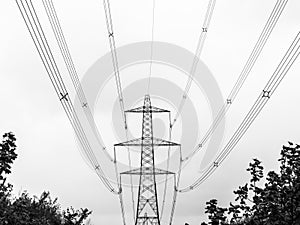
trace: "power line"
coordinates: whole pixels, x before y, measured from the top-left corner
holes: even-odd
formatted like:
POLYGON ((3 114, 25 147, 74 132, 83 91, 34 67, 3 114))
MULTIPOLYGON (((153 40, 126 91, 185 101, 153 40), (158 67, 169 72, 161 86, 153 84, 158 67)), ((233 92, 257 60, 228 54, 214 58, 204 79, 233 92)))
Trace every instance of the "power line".
POLYGON ((177 196, 179 191, 179 187, 181 175, 183 159, 182 156, 181 144, 180 147, 180 152, 179 165, 179 169, 177 175, 177 182, 175 177, 174 184, 174 193, 173 197, 172 204, 171 212, 169 225, 171 225, 174 217, 176 202, 177 204, 177 196))
POLYGON ((125 127, 126 130, 127 128, 127 124, 126 117, 125 113, 124 100, 122 92, 122 88, 118 63, 118 59, 117 54, 115 41, 114 34, 112 19, 111 12, 110 4, 109 0, 103 0, 103 6, 104 6, 106 22, 109 40, 110 47, 111 51, 113 68, 114 68, 114 71, 116 86, 118 94, 120 106, 124 123, 125 127))
POLYGON ((246 132, 262 110, 273 94, 285 76, 288 72, 300 53, 300 31, 295 38, 284 56, 274 72, 268 81, 263 90, 237 129, 233 135, 222 150, 215 159, 197 180, 193 184, 188 187, 178 190, 182 193, 190 191, 196 188, 206 180, 228 156, 246 132))
POLYGON ((181 101, 180 101, 178 109, 173 121, 171 127, 173 127, 177 120, 182 110, 184 105, 187 98, 187 95, 191 86, 200 58, 204 45, 208 31, 208 30, 216 4, 216 0, 209 0, 209 4, 208 4, 204 21, 202 27, 201 33, 199 37, 197 47, 195 53, 190 71, 189 77, 187 83, 185 87, 181 101))
POLYGON ((122 217, 123 223, 123 225, 126 225, 125 215, 124 204, 123 197, 121 193, 122 193, 121 178, 119 177, 119 173, 117 163, 117 161, 116 150, 114 146, 114 159, 115 171, 117 183, 120 191, 119 198, 121 210, 122 217))
POLYGON ((52 1, 53 0, 49 1, 43 0, 43 4, 46 12, 53 31, 61 52, 68 71, 72 81, 74 87, 78 96, 82 107, 84 111, 90 125, 93 130, 98 143, 108 158, 114 163, 117 180, 118 187, 120 191, 119 196, 123 224, 126 225, 125 218, 125 214, 122 194, 121 187, 118 178, 117 162, 111 158, 107 151, 105 146, 102 146, 100 139, 100 135, 96 125, 88 103, 81 85, 68 47, 57 15, 55 8, 52 1))
POLYGON ((153 0, 152 13, 152 23, 151 38, 150 53, 150 57, 149 74, 148 81, 147 94, 149 94, 151 81, 152 72, 153 60, 153 51, 154 39, 154 35, 155 19, 155 0, 153 0))
POLYGON ((251 71, 254 65, 262 51, 273 30, 281 15, 288 1, 289 0, 278 0, 275 5, 264 27, 262 32, 251 53, 245 65, 229 95, 220 109, 217 114, 209 128, 199 143, 193 151, 189 155, 184 158, 184 162, 190 160, 195 154, 201 150, 210 138, 226 114, 228 110, 233 103, 240 90, 251 71))
MULTIPOLYGON (((105 16, 108 34, 109 42, 111 53, 115 79, 118 95, 120 106, 122 116, 124 124, 126 139, 128 142, 128 128, 127 121, 124 104, 124 98, 123 98, 121 82, 119 69, 118 62, 117 52, 116 48, 115 39, 111 12, 110 1, 108 0, 103 0, 103 5, 105 13, 105 16)), ((132 175, 130 175, 131 191, 131 196, 133 215, 136 215, 135 214, 135 210, 134 206, 135 204, 134 197, 133 184, 133 180, 132 175)), ((129 167, 129 169, 132 170, 132 166, 130 150, 128 146, 127 148, 129 167)), ((133 217, 134 220, 134 216, 133 217)))
MULTIPOLYGON (((90 125, 93 130, 99 145, 100 145, 108 157, 112 162, 112 159, 106 150, 106 147, 102 146, 100 139, 100 135, 96 125, 92 114, 87 101, 81 85, 70 53, 63 34, 57 14, 52 1, 48 1, 43 0, 44 7, 46 11, 47 15, 56 39, 60 48, 62 54, 74 87, 79 97, 82 106, 85 110, 84 111, 90 125)), ((123 202, 122 192, 120 190, 119 196, 121 208, 122 217, 124 225, 126 224, 125 220, 125 216, 123 202)), ((117 175, 117 179, 119 190, 120 186, 118 178, 118 173, 117 175)), ((117 167, 115 159, 114 162, 117 173, 117 167)))
POLYGON ((27 0, 16 0, 17 5, 28 30, 36 48, 44 66, 54 88, 56 93, 71 124, 81 144, 87 153, 88 159, 94 167, 97 174, 108 190, 118 195, 120 191, 114 188, 109 181, 105 175, 94 154, 89 143, 85 133, 78 118, 75 110, 69 95, 58 68, 49 45, 46 37, 40 23, 34 7, 31 0, 29 2, 29 4, 27 0))
POLYGON ((81 106, 89 123, 90 126, 94 132, 97 141, 101 148, 112 163, 113 159, 107 151, 105 146, 103 146, 100 139, 100 135, 93 116, 89 105, 85 95, 81 84, 74 64, 67 44, 61 27, 60 22, 58 17, 52 0, 47 1, 43 0, 43 4, 53 31, 57 42, 59 46, 61 53, 71 79, 74 87, 79 98, 81 106))
MULTIPOLYGON (((163 197, 161 209, 160 215, 160 219, 161 221, 163 216, 164 210, 166 197, 167 191, 168 178, 168 174, 166 174, 165 177, 164 186, 163 197)), ((168 149, 167 156, 167 160, 166 171, 169 171, 170 161, 170 156, 171 146, 169 146, 168 149)), ((168 115, 169 113, 169 140, 167 141, 171 141, 172 140, 171 123, 171 114, 169 111, 168 115)))

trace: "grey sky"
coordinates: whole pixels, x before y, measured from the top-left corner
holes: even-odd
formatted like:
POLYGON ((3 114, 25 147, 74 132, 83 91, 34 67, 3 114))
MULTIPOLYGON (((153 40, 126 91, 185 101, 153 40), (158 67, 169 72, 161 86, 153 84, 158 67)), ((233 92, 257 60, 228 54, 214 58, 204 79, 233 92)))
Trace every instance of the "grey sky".
MULTIPOLYGON (((104 224, 108 222, 113 225, 122 224, 117 197, 109 194, 97 177, 84 161, 78 149, 73 131, 57 99, 16 5, 15 1, 0 0, 0 25, 1 29, 0 44, 0 101, 1 105, 0 122, 0 132, 14 131, 18 140, 18 160, 15 162, 10 180, 15 186, 16 195, 20 190, 27 190, 32 194, 40 195, 43 190, 49 190, 53 197, 58 196, 62 206, 87 207, 94 212, 92 218, 95 224, 104 224)), ((300 111, 298 104, 300 99, 299 82, 300 63, 298 59, 260 115, 229 157, 213 176, 198 189, 186 194, 179 195, 174 225, 182 224, 186 221, 197 225, 203 217, 205 202, 212 198, 220 199, 221 204, 227 205, 233 198, 232 190, 248 180, 245 170, 251 158, 257 157, 262 160, 267 170, 277 168, 277 160, 281 146, 289 140, 299 143, 300 126, 298 126, 300 111)), ((233 0, 217 1, 216 8, 203 52, 202 59, 212 72, 225 98, 227 96, 247 59, 276 1, 272 0, 233 0)), ((53 0, 63 27, 80 78, 96 60, 108 52, 109 48, 102 5, 102 1, 73 1, 69 0, 59 1, 53 0)), ((238 97, 226 117, 226 132, 224 143, 228 140, 247 112, 271 75, 300 28, 300 1, 290 0, 267 44, 238 97)), ((207 0, 190 0, 186 1, 172 0, 156 1, 156 22, 154 39, 178 45, 193 52, 196 47, 197 41, 201 28, 207 0)), ((111 0, 112 11, 117 47, 130 43, 151 40, 151 1, 133 0, 129 1, 111 0)), ((34 1, 55 51, 57 47, 45 17, 45 13, 39 1, 34 1)), ((184 171, 183 184, 188 185, 198 174, 194 171, 188 176, 184 171)), ((197 162, 193 161, 193 168, 197 168, 197 162)))

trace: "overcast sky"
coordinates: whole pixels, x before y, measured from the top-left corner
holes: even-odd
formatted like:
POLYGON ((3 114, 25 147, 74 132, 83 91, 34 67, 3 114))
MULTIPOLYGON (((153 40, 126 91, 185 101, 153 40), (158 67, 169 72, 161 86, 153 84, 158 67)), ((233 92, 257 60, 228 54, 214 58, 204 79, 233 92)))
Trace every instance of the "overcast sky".
MULTIPOLYGON (((34 195, 40 195, 43 190, 49 190, 53 197, 58 197, 62 207, 73 206, 77 208, 87 207, 93 211, 92 220, 95 225, 109 223, 113 225, 121 224, 121 218, 118 198, 108 192, 94 173, 88 166, 81 155, 74 133, 68 120, 62 109, 23 22, 15 1, 1 0, 0 5, 0 102, 1 106, 0 117, 0 133, 11 131, 17 135, 18 157, 13 166, 13 171, 9 179, 14 185, 16 194, 25 190, 34 195)), ((179 195, 174 224, 179 225, 184 223, 199 224, 205 217, 204 212, 205 202, 216 197, 224 207, 234 199, 232 191, 249 180, 246 169, 250 160, 255 157, 261 159, 267 170, 276 169, 281 146, 289 141, 300 143, 299 108, 300 92, 299 87, 300 63, 298 59, 264 109, 229 157, 203 185, 191 192, 179 195)), ((244 65, 276 1, 272 0, 218 0, 201 59, 207 66, 215 78, 224 97, 227 96, 244 65)), ((91 0, 87 1, 53 0, 55 5, 80 78, 82 78, 91 66, 109 50, 102 1, 91 0)), ((290 0, 287 5, 267 44, 239 95, 226 117, 226 129, 223 144, 229 139, 247 112, 273 72, 296 35, 300 30, 300 1, 290 0)), ((208 0, 190 0, 186 1, 172 0, 156 1, 156 11, 154 40, 171 43, 194 52, 201 29, 205 10, 208 0)), ((111 7, 115 30, 117 47, 137 42, 151 40, 151 23, 152 1, 130 0, 131 1, 111 0, 111 7)), ((57 50, 53 35, 49 30, 49 25, 45 19, 45 12, 39 1, 31 0, 35 4, 53 48, 57 50)), ((183 174, 184 186, 188 185, 198 176, 197 171, 186 170, 183 174)), ((106 144, 111 148, 117 139, 111 138, 106 144)), ((159 65, 154 65, 154 73, 161 71, 159 65)), ((197 168, 197 163, 194 159, 192 168, 197 168)), ((199 127, 200 133, 205 131, 204 127, 199 127)), ((208 121, 199 115, 199 120, 208 121)))

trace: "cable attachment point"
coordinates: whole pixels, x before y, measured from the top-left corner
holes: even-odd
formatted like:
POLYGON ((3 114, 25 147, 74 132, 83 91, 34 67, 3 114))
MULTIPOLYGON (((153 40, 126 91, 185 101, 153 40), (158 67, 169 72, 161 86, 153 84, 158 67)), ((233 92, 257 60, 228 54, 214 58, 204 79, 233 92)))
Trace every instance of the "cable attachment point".
POLYGON ((179 190, 175 184, 174 186, 174 190, 175 192, 179 192, 179 190))
POLYGON ((270 92, 272 91, 269 91, 263 90, 263 94, 262 97, 265 98, 270 98, 270 92))
POLYGON ((67 97, 68 95, 68 93, 65 94, 61 93, 60 94, 61 96, 60 101, 64 100, 68 101, 67 97))
POLYGON ((187 157, 183 158, 181 158, 180 161, 181 162, 187 161, 189 158, 187 157))
POLYGON ((214 167, 218 167, 219 166, 219 162, 215 162, 213 163, 214 167))

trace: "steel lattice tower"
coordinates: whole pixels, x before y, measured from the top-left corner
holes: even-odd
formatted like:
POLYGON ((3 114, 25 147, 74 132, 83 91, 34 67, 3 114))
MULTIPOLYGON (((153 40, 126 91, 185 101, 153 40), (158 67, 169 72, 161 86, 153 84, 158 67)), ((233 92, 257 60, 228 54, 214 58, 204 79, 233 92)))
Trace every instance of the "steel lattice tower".
POLYGON ((138 201, 136 215, 136 225, 142 224, 146 224, 150 222, 150 224, 156 224, 160 225, 158 206, 157 193, 156 182, 154 170, 155 166, 154 159, 153 136, 152 114, 150 97, 147 95, 144 100, 143 112, 142 129, 142 138, 141 161, 140 170, 141 174, 139 182, 138 201), (150 211, 145 208, 150 206, 150 211), (144 208, 146 210, 143 215, 144 208), (145 221, 149 220, 149 222, 145 221))
POLYGON ((153 137, 152 113, 162 113, 166 112, 169 113, 170 111, 151 106, 150 96, 146 95, 144 99, 144 106, 125 111, 132 113, 143 113, 142 124, 142 137, 140 138, 117 144, 114 146, 141 146, 141 151, 140 168, 129 171, 124 172, 120 174, 135 175, 139 175, 138 203, 137 201, 136 216, 135 225, 161 225, 160 221, 158 203, 156 181, 156 175, 175 174, 172 172, 156 168, 155 166, 154 153, 154 146, 179 146, 179 144, 153 137))

